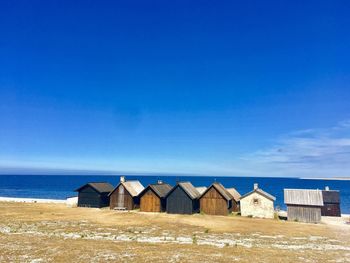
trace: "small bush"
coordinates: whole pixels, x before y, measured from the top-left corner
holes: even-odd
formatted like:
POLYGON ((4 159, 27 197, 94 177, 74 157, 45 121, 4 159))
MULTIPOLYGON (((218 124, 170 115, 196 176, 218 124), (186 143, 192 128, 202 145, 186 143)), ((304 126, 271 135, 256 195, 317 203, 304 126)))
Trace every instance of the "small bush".
POLYGON ((194 233, 192 237, 192 242, 193 244, 197 244, 197 240, 198 242, 197 237, 194 233))

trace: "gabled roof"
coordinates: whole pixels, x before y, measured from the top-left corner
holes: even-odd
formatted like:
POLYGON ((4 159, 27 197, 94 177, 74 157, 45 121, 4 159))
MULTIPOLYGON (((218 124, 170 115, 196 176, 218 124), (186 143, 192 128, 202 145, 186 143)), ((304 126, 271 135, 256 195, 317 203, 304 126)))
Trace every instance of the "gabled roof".
POLYGON ((169 184, 163 183, 161 184, 151 184, 146 187, 140 194, 141 197, 144 193, 145 193, 150 189, 152 189, 159 198, 164 198, 169 192, 172 188, 169 184))
POLYGON ((110 195, 122 184, 129 193, 132 197, 136 197, 137 196, 144 190, 144 186, 137 180, 129 180, 131 181, 121 182, 119 183, 109 195, 110 195))
POLYGON ((76 191, 78 192, 85 187, 88 186, 92 187, 93 189, 99 193, 111 193, 109 192, 113 191, 113 186, 110 184, 106 182, 92 182, 88 183, 75 190, 76 191))
POLYGON ((321 190, 301 189, 284 189, 284 200, 285 204, 294 205, 298 205, 317 206, 323 206, 323 199, 322 192, 321 190))
POLYGON ((324 203, 328 203, 339 204, 340 202, 340 195, 339 191, 333 190, 323 190, 322 193, 323 197, 323 201, 324 203))
POLYGON ((205 190, 206 192, 207 188, 208 187, 203 186, 201 187, 195 187, 200 194, 203 194, 205 190))
POLYGON ((240 201, 241 200, 250 195, 254 193, 257 193, 273 201, 277 200, 276 199, 275 197, 266 192, 259 188, 257 188, 253 190, 252 191, 247 193, 240 197, 240 201))
POLYGON ((214 183, 210 186, 207 189, 207 190, 202 193, 201 197, 203 197, 212 187, 216 189, 222 196, 226 201, 232 200, 233 198, 233 197, 225 188, 222 184, 216 182, 214 183))
POLYGON ((199 191, 189 182, 178 182, 177 185, 172 188, 167 195, 168 197, 177 187, 181 187, 185 192, 192 200, 194 199, 198 199, 200 195, 199 191))
POLYGON ((241 197, 240 193, 234 188, 226 188, 226 189, 233 197, 233 198, 236 202, 239 201, 239 200, 241 197))

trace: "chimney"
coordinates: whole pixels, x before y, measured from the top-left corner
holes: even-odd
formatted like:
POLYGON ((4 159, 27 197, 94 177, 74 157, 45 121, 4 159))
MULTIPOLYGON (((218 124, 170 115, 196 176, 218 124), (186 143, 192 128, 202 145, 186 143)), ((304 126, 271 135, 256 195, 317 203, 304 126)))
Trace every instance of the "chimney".
POLYGON ((120 176, 120 181, 121 183, 125 182, 125 176, 120 176))
POLYGON ((159 184, 163 184, 163 181, 162 180, 158 180, 157 182, 158 186, 159 184))
POLYGON ((258 189, 258 183, 254 183, 254 190, 258 189))
POLYGON ((328 191, 330 190, 328 185, 327 187, 326 185, 325 190, 328 191))

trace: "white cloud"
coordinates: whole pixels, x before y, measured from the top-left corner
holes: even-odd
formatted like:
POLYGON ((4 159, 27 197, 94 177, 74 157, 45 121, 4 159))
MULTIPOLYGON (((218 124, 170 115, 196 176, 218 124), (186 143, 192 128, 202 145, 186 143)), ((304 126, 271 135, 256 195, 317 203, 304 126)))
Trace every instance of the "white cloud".
POLYGON ((245 164, 253 165, 256 169, 258 173, 266 175, 266 173, 276 176, 318 177, 350 177, 350 121, 344 121, 333 127, 326 129, 312 129, 293 132, 282 137, 270 148, 258 151, 243 157, 242 160, 245 164))

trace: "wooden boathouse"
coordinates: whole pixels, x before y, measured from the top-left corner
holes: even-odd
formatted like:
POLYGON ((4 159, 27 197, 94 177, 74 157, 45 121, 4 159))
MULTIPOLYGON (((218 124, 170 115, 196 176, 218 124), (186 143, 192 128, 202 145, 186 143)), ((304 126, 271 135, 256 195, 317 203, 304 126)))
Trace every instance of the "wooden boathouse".
POLYGON ((81 207, 92 207, 97 208, 108 207, 110 202, 109 201, 109 193, 113 190, 113 186, 111 184, 104 182, 91 182, 86 184, 75 190, 76 191, 78 192, 78 206, 81 207))
POLYGON ((310 223, 317 223, 321 221, 321 210, 323 206, 323 198, 321 190, 301 189, 284 189, 284 201, 287 206, 287 214, 288 220, 292 221, 296 221, 310 223))
POLYGON ((213 215, 227 215, 232 212, 233 204, 232 205, 233 197, 225 188, 222 184, 215 182, 205 190, 199 199, 200 203, 200 211, 206 214, 213 215))
POLYGON ((140 211, 145 212, 162 212, 166 211, 166 200, 165 198, 166 196, 172 188, 169 184, 163 183, 163 182, 159 180, 157 184, 151 184, 146 187, 140 194, 139 196, 140 200, 140 211))
POLYGON ((339 217, 341 216, 340 201, 340 195, 339 191, 334 190, 330 190, 329 187, 326 187, 322 192, 324 206, 321 209, 321 215, 324 216, 328 216, 339 217))
POLYGON ((200 194, 198 190, 189 182, 178 182, 177 185, 172 188, 166 197, 166 209, 167 213, 174 214, 191 214, 199 212, 199 200, 200 194))
POLYGON ((144 186, 137 180, 135 180, 125 181, 125 177, 121 177, 120 182, 109 195, 110 199, 110 209, 127 210, 132 210, 138 208, 140 203, 139 196, 140 193, 144 190, 144 186))

